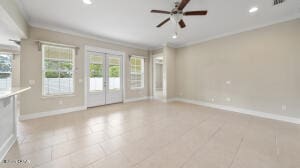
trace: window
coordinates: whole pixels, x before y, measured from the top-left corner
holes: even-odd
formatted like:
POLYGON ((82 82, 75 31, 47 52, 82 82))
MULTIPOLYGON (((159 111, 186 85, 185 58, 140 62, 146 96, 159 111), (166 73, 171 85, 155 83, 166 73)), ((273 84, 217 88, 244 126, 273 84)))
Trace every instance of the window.
POLYGON ((70 94, 74 93, 74 69, 75 49, 73 48, 65 47, 61 47, 49 45, 42 45, 43 63, 43 95, 45 96, 60 95, 70 94))
POLYGON ((130 83, 131 89, 139 89, 144 88, 144 59, 140 57, 131 57, 130 60, 130 68, 131 66, 130 75, 130 83))
POLYGON ((12 84, 12 56, 10 54, 0 53, 0 89, 3 90, 9 90, 11 88, 12 84))

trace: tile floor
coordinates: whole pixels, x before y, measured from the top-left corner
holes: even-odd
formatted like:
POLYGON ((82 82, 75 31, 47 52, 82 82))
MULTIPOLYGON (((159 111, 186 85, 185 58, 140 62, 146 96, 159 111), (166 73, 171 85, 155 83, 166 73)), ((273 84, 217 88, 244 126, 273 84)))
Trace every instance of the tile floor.
POLYGON ((26 121, 18 123, 18 141, 9 152, 5 159, 29 159, 31 164, 0 164, 0 167, 25 168, 37 167, 42 168, 300 168, 300 126, 292 124, 213 109, 199 106, 176 102, 172 103, 163 103, 156 101, 144 101, 132 103, 112 105, 89 109, 85 111, 26 121))

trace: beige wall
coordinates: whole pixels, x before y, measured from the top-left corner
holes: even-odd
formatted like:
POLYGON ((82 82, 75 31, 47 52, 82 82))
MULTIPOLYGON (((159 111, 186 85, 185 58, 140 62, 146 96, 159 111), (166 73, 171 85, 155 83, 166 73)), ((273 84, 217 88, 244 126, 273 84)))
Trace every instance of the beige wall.
POLYGON ((126 75, 124 81, 126 86, 125 93, 126 99, 148 96, 148 78, 149 74, 148 71, 149 61, 147 60, 145 64, 145 88, 140 90, 130 90, 129 86, 129 82, 127 77, 129 73, 129 55, 136 55, 148 57, 148 51, 140 49, 135 49, 118 45, 111 44, 99 41, 81 37, 51 31, 37 28, 30 28, 29 38, 22 41, 21 52, 21 85, 28 86, 30 80, 35 80, 35 85, 33 85, 31 90, 23 94, 21 102, 21 114, 29 114, 74 107, 84 106, 84 83, 79 82, 80 79, 84 80, 84 47, 85 45, 121 51, 126 53, 125 63, 126 75), (76 67, 75 80, 75 96, 50 98, 43 98, 42 95, 42 56, 40 51, 39 51, 35 40, 39 40, 74 45, 80 47, 79 52, 75 60, 76 67), (63 105, 58 104, 61 99, 63 101, 63 105))
POLYGON ((166 98, 168 99, 175 98, 176 96, 176 75, 175 70, 176 72, 175 64, 176 64, 175 60, 176 54, 176 50, 173 48, 167 46, 163 48, 164 54, 164 61, 166 77, 166 98))
POLYGON ((300 18, 289 22, 278 24, 260 29, 206 42, 188 47, 177 49, 176 64, 176 93, 178 97, 189 99, 209 102, 213 99, 215 104, 227 105, 293 117, 300 117, 300 18), (287 105, 287 111, 282 110, 282 105, 287 105), (230 102, 226 101, 226 98, 231 98, 230 102), (231 84, 226 84, 226 81, 231 81, 231 84))

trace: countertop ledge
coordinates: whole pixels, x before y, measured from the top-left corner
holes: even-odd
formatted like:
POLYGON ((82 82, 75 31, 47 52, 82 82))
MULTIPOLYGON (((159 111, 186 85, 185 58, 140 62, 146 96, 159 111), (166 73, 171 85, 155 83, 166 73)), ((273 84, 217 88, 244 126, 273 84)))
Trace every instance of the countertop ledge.
POLYGON ((9 90, 0 90, 0 99, 3 99, 8 97, 13 96, 17 94, 19 94, 28 90, 32 88, 30 87, 14 87, 9 90))

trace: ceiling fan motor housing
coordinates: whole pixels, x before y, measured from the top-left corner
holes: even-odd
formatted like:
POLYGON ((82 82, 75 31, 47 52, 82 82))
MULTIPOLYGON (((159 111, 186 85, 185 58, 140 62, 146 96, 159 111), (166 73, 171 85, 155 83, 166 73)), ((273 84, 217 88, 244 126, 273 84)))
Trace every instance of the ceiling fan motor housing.
POLYGON ((175 23, 177 23, 182 19, 183 15, 182 13, 178 13, 174 14, 171 14, 171 18, 170 16, 172 22, 175 23))

